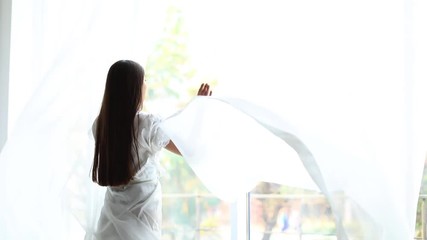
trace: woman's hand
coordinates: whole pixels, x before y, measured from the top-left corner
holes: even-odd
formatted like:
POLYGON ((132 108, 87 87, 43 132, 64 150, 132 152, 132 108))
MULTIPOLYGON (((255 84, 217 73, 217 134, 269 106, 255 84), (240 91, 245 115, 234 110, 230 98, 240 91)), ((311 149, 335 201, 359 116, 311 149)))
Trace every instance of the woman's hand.
POLYGON ((207 83, 203 83, 202 85, 201 83, 200 89, 199 87, 198 94, 196 95, 201 96, 211 96, 212 94, 212 90, 211 92, 210 87, 207 83))

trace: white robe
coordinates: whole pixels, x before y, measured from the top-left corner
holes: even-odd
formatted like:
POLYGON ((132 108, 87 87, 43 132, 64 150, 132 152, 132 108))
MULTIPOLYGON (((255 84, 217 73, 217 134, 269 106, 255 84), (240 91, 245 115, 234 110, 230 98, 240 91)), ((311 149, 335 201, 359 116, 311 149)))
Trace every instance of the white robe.
MULTIPOLYGON (((95 239, 104 240, 152 240, 161 239, 162 202, 161 187, 159 180, 162 170, 159 164, 159 151, 169 142, 169 138, 159 128, 160 118, 154 115, 143 113, 139 113, 136 119, 135 124, 138 134, 139 159, 142 163, 147 161, 127 185, 114 187, 107 187, 105 195, 104 202, 94 235, 95 239)), ((96 121, 92 129, 95 131, 96 121)), ((90 237, 87 234, 86 238, 90 237)))

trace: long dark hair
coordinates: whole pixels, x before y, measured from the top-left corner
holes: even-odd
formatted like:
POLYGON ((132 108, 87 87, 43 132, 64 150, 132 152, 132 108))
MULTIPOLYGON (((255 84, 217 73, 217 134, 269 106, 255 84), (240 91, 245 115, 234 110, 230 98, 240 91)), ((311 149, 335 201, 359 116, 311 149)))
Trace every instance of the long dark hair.
POLYGON ((113 64, 109 70, 106 82, 104 95, 100 112, 97 120, 95 142, 95 148, 92 172, 92 180, 102 186, 116 186, 128 183, 140 167, 138 159, 134 159, 134 152, 138 158, 137 137, 135 132, 134 121, 136 116, 142 105, 142 87, 144 83, 144 70, 138 63, 128 60, 122 60, 113 64))

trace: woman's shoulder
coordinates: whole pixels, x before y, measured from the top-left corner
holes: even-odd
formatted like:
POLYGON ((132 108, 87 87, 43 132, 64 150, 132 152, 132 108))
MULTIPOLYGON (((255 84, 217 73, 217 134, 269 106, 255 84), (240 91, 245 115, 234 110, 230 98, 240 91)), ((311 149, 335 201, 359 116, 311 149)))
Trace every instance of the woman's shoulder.
POLYGON ((141 123, 141 121, 144 122, 151 124, 155 122, 161 121, 161 117, 159 115, 151 113, 145 112, 140 112, 137 114, 137 118, 141 123))
POLYGON ((137 115, 137 125, 140 130, 145 129, 153 129, 161 122, 161 118, 159 115, 151 113, 145 112, 139 112, 137 115))

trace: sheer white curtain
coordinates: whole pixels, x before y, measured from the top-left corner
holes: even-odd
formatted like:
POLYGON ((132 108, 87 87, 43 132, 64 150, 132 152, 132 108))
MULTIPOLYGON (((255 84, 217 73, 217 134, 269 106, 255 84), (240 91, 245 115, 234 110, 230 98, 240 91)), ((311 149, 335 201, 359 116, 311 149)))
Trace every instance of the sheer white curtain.
MULTIPOLYGON (((194 36, 191 46, 200 66, 216 72, 232 95, 248 99, 271 110, 287 121, 293 128, 282 127, 297 135, 313 154, 320 174, 315 173, 306 165, 308 171, 317 184, 321 184, 323 180, 338 219, 351 239, 408 239, 413 237, 417 199, 426 150, 426 72, 427 54, 425 41, 427 20, 425 16, 426 3, 422 1, 321 1, 277 2, 279 1, 217 3, 203 1, 198 5, 193 4, 187 8, 191 25, 190 33, 194 36), (344 219, 342 204, 347 204, 353 213, 352 220, 344 219)), ((266 121, 261 121, 268 126, 289 126, 266 121)))
MULTIPOLYGON (((411 239, 414 234, 416 207, 427 143, 426 58, 426 1, 304 1, 294 2, 272 1, 205 1, 181 2, 188 29, 190 52, 198 70, 215 74, 218 78, 217 94, 245 99, 214 98, 196 99, 181 112, 165 121, 164 127, 185 152, 186 158, 212 192, 232 200, 235 192, 248 190, 257 180, 268 180, 295 186, 319 189, 327 195, 333 207, 342 239, 411 239), (196 138, 207 143, 202 150, 184 139, 196 138), (209 167, 224 172, 222 180, 205 169, 209 167), (353 212, 352 218, 344 215, 345 204, 353 212), (219 144, 223 151, 211 152, 219 144), (284 173, 272 171, 280 168, 284 173), (201 131, 188 131, 197 128, 201 131)), ((10 73, 10 134, 0 157, 0 180, 3 184, 0 206, 0 239, 76 239, 95 222, 102 194, 89 180, 92 148, 88 130, 98 110, 107 69, 117 59, 133 59, 144 64, 156 38, 161 31, 167 1, 66 1, 41 0, 37 1, 13 1, 10 73)))
POLYGON ((4 184, 0 202, 0 239, 83 239, 85 228, 97 220, 90 218, 98 214, 85 206, 89 202, 98 200, 97 192, 91 193, 89 175, 92 147, 89 136, 90 125, 98 111, 108 69, 111 64, 119 59, 132 59, 144 64, 155 39, 162 30, 164 15, 164 1, 57 1, 53 0, 21 1, 12 2, 12 31, 11 42, 9 118, 10 122, 10 134, 0 157, 1 169, 0 179, 4 184))

